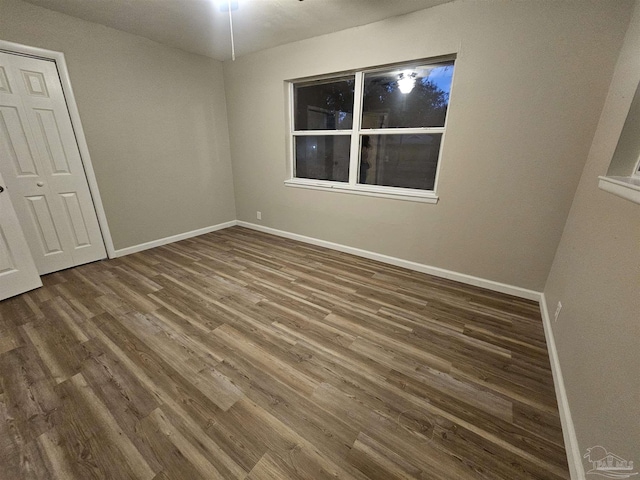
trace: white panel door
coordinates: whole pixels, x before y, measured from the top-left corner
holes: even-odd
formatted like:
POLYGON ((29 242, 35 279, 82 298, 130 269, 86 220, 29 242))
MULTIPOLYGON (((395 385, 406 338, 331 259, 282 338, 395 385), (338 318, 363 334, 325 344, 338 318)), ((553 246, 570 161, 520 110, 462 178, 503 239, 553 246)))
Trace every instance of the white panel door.
POLYGON ((4 182, 0 174, 0 301, 10 297, 41 286, 42 284, 25 239, 9 196, 4 186, 4 182))
POLYGON ((106 253, 98 222, 56 67, 55 62, 10 54, 0 53, 0 171, 4 177, 17 214, 39 273, 44 274, 104 258, 106 253))

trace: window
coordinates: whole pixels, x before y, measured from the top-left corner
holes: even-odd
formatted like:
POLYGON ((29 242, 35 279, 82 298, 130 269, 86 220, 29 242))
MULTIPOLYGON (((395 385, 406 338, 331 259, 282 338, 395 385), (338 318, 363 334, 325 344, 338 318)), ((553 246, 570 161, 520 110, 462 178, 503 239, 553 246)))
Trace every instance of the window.
POLYGON ((291 149, 293 178, 286 185, 347 191, 366 194, 436 202, 435 189, 441 148, 445 127, 454 67, 453 59, 435 63, 423 62, 356 72, 328 78, 291 82, 291 149))

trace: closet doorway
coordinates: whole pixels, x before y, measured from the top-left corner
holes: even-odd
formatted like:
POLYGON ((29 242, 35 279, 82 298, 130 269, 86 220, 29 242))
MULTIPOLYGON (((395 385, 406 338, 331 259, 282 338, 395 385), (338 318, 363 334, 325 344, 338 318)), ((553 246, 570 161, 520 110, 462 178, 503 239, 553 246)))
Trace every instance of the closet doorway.
MULTIPOLYGON (((2 195, 8 195, 13 206, 37 271, 41 275, 105 258, 108 254, 103 237, 106 224, 101 204, 96 208, 97 185, 92 189, 89 184, 89 176, 95 181, 92 169, 87 173, 87 153, 81 156, 78 133, 82 134, 79 121, 73 122, 61 77, 56 61, 48 58, 38 58, 14 52, 0 51, 0 173, 4 182, 2 195), (99 211, 103 216, 103 223, 99 219, 99 211)), ((7 264, 10 257, 10 250, 7 244, 0 252, 7 264)))

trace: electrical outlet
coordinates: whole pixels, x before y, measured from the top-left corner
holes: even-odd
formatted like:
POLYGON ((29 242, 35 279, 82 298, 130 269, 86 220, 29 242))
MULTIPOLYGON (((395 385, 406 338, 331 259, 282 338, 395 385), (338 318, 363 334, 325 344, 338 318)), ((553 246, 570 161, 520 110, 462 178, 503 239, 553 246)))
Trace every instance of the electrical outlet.
POLYGON ((554 318, 556 322, 557 321, 561 310, 562 308, 562 303, 559 301, 557 305, 556 312, 555 310, 555 314, 554 318))
POLYGON ((260 220, 262 219, 262 216, 260 211, 257 211, 257 219, 260 220))

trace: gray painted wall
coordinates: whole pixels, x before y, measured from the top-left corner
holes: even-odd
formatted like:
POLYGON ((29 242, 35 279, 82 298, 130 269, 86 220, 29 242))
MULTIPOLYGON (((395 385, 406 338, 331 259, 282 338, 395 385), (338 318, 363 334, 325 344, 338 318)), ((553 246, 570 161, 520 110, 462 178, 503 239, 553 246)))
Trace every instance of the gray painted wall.
POLYGON ((631 2, 563 2, 542 0, 530 2, 455 2, 392 19, 255 53, 224 64, 238 220, 256 222, 256 211, 262 211, 262 225, 542 292, 600 114, 630 12, 631 2), (440 202, 436 205, 285 187, 287 165, 285 119, 285 80, 446 54, 458 53, 438 190, 440 202))
POLYGON ((0 0, 0 39, 64 53, 108 221, 116 250, 235 219, 235 207, 228 138, 222 64, 208 58, 167 47, 143 38, 57 13, 16 0, 0 0))
POLYGON ((615 149, 640 77, 640 2, 637 2, 634 15, 624 43, 589 155, 545 289, 548 310, 553 313, 559 300, 563 305, 558 321, 553 326, 562 371, 581 452, 597 444, 635 463, 637 471, 640 462, 640 206, 598 189, 598 175, 605 175, 615 149))

